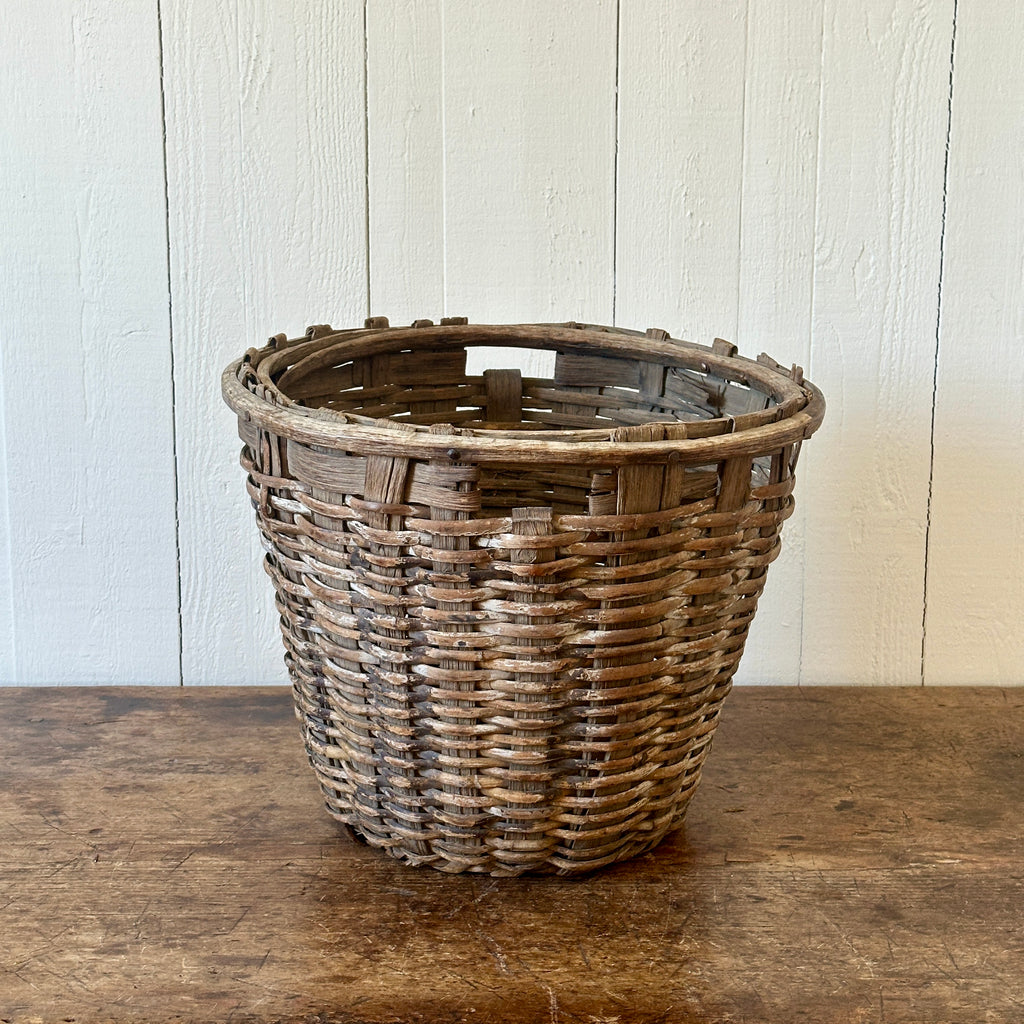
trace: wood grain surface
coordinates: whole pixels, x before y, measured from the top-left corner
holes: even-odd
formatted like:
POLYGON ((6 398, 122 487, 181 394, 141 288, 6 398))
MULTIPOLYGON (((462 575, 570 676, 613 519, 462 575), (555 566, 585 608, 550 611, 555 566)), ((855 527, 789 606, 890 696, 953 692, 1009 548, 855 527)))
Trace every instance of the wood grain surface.
POLYGON ((558 1024, 701 1021, 932 1024, 1019 1021, 1024 1004, 1020 793, 1024 787, 1024 693, 991 689, 839 689, 743 688, 732 693, 686 828, 651 854, 582 880, 478 878, 404 867, 352 840, 322 811, 285 688, 178 689, 4 689, 0 705, 0 1021, 11 1022, 299 1022, 323 1024, 524 1020, 558 1024))

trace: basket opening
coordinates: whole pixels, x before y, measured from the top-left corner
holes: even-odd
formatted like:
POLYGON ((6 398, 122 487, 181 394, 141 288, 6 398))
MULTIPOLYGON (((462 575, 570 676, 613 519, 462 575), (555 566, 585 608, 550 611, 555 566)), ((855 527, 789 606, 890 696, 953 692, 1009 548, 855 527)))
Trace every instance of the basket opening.
POLYGON ((654 359, 638 345, 636 354, 608 355, 555 347, 547 351, 532 346, 400 348, 394 351, 352 355, 305 374, 295 374, 290 366, 281 374, 277 385, 289 400, 304 407, 330 409, 355 417, 403 422, 424 428, 442 422, 456 427, 488 431, 571 431, 620 428, 653 423, 711 420, 762 412, 778 405, 776 395, 748 380, 729 379, 709 371, 654 359))

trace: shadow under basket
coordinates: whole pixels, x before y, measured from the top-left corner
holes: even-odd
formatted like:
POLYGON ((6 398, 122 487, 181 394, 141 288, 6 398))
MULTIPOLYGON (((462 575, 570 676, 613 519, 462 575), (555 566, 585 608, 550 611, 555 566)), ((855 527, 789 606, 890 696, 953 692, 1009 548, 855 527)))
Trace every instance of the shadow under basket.
POLYGON ((227 367, 223 395, 239 419, 243 465, 276 592, 289 671, 307 751, 331 813, 371 844, 410 864, 496 875, 585 872, 643 853, 680 825, 695 788, 793 497, 794 469, 801 444, 821 423, 825 404, 817 388, 765 356, 749 361, 720 339, 709 347, 673 340, 663 331, 636 332, 581 324, 474 326, 456 318, 395 329, 378 317, 355 331, 313 326, 301 340, 279 336, 227 367), (494 361, 493 348, 527 350, 525 364, 553 367, 532 377, 512 368, 468 372, 467 363, 494 361))

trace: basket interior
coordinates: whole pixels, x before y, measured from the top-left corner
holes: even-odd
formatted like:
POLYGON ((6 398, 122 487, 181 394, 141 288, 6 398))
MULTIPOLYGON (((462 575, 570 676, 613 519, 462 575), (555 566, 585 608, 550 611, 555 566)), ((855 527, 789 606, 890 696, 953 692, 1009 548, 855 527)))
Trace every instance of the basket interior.
MULTIPOLYGON (((729 358, 736 349, 719 341, 712 350, 673 342, 669 353, 657 350, 660 337, 620 331, 568 330, 563 325, 519 327, 509 331, 485 327, 394 329, 378 332, 336 332, 290 344, 262 362, 257 373, 284 405, 337 412, 350 422, 388 425, 398 430, 433 431, 584 441, 597 437, 638 440, 656 424, 686 425, 686 436, 708 436, 776 419, 793 398, 775 375, 752 372, 730 358, 717 360, 712 367, 705 361, 712 352, 729 358), (549 367, 548 375, 525 375, 519 366, 538 368, 549 367), (471 370, 501 361, 519 364, 508 368, 471 370)), ((551 507, 555 512, 596 514, 601 505, 600 481, 591 468, 565 463, 505 464, 491 460, 480 465, 475 485, 484 503, 481 513, 502 515, 514 507, 551 507)), ((715 465, 687 465, 684 495, 696 499, 715 492, 715 465)), ((754 459, 752 486, 768 481, 771 473, 771 456, 754 459)), ((614 485, 609 486, 609 513, 614 510, 614 485)))
MULTIPOLYGON (((539 431, 611 428, 657 422, 695 421, 738 416, 772 407, 776 396, 759 388, 756 382, 731 380, 718 375, 649 359, 638 344, 634 357, 556 351, 552 376, 524 376, 519 368, 467 372, 467 366, 493 361, 493 351, 481 356, 477 347, 406 348, 340 359, 336 364, 304 370, 301 364, 286 369, 276 382, 286 398, 305 407, 333 409, 350 415, 429 426, 438 423, 480 430, 539 431)), ((536 365, 538 359, 515 360, 536 365)))

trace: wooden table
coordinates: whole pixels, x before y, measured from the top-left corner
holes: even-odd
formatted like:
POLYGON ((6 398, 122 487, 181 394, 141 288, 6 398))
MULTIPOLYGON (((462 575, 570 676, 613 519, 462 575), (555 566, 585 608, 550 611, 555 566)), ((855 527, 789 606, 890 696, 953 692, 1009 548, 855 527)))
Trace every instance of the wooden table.
POLYGON ((548 1024, 616 1022, 1024 1022, 1024 690, 736 688, 730 698, 686 828, 650 855, 581 880, 449 876, 402 866, 352 839, 323 812, 285 689, 0 689, 0 1022, 379 1022, 538 1021, 548 1024))

